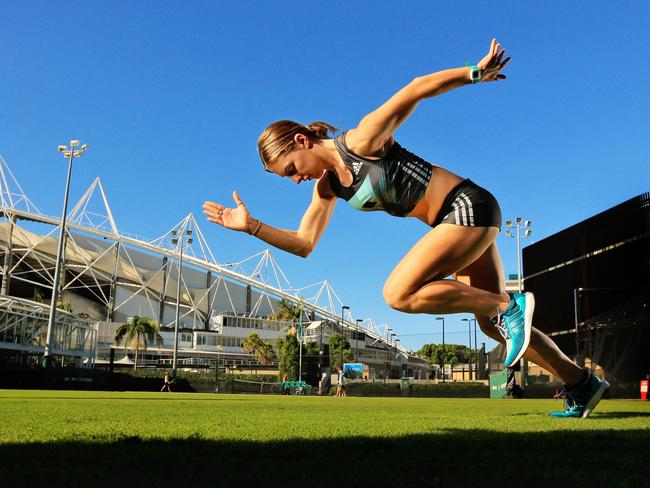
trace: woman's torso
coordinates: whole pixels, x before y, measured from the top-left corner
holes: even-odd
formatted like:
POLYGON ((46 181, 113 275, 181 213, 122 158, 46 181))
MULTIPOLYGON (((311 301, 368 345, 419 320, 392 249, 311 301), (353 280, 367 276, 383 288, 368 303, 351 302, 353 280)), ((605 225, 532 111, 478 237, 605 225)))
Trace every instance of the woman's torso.
POLYGON ((346 200, 354 207, 360 210, 369 211, 383 210, 392 215, 404 217, 415 217, 429 225, 433 224, 448 193, 464 179, 417 156, 404 148, 392 139, 377 157, 361 156, 346 144, 346 132, 333 140, 345 168, 341 173, 330 173, 330 185, 337 196, 346 200))

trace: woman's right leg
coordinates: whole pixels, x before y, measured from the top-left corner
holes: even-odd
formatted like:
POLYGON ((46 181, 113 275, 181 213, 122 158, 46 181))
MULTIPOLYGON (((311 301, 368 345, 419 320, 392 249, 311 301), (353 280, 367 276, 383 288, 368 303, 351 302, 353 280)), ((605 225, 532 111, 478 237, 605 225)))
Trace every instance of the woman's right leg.
MULTIPOLYGON (((547 370, 562 379, 565 384, 570 385, 576 384, 584 378, 584 370, 572 362, 557 346, 550 338, 533 326, 531 333, 530 343, 524 357, 547 370)), ((505 289, 505 280, 503 270, 496 243, 493 243, 477 260, 463 270, 457 273, 457 279, 473 287, 479 288, 494 293, 503 293, 505 289)), ((483 333, 503 344, 504 340, 487 316, 476 316, 477 320, 483 333)))

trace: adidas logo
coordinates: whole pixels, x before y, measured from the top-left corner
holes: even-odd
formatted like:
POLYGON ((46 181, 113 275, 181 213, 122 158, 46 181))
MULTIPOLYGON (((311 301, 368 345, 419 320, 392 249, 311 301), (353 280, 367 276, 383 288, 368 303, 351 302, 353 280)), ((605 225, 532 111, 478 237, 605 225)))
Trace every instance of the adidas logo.
POLYGON ((363 164, 360 162, 352 162, 354 173, 358 176, 363 164))

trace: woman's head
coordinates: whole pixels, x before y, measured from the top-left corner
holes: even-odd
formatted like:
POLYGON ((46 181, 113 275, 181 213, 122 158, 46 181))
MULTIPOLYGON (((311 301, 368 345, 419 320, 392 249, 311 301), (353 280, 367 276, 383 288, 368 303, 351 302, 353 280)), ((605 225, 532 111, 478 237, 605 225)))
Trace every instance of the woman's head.
POLYGON ((324 122, 314 122, 306 126, 293 121, 285 120, 280 120, 269 125, 260 136, 258 140, 258 151, 263 164, 267 171, 271 171, 271 167, 275 165, 281 156, 286 154, 297 148, 302 144, 317 144, 319 140, 326 139, 337 130, 334 126, 324 122))

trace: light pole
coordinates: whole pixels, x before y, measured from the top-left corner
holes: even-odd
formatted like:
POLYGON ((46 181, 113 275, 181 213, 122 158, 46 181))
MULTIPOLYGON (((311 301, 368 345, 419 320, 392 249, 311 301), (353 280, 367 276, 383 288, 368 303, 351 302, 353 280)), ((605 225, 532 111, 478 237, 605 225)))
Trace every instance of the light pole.
MULTIPOLYGON (((346 335, 344 331, 344 311, 346 310, 350 310, 350 307, 344 304, 341 308, 341 334, 345 337, 347 336, 346 335)), ((340 351, 340 355, 339 353, 341 364, 341 370, 343 370, 342 351, 343 350, 341 347, 340 351)))
POLYGON ((350 310, 350 307, 346 305, 343 305, 341 308, 341 332, 343 332, 344 316, 344 311, 346 310, 350 310))
POLYGON ((442 328, 443 356, 442 373, 443 383, 445 383, 446 382, 445 373, 446 353, 445 338, 445 326, 444 317, 437 317, 436 320, 442 320, 442 328))
MULTIPOLYGON (((460 320, 465 321, 468 323, 469 346, 469 348, 470 352, 472 348, 471 331, 471 319, 470 319, 465 318, 460 320)), ((469 370, 469 378, 471 381, 472 377, 472 367, 471 362, 472 361, 468 362, 469 370)))
POLYGON ((59 145, 57 150, 62 153, 64 157, 68 158, 68 168, 64 198, 63 209, 60 225, 61 229, 60 234, 57 253, 50 310, 43 360, 43 366, 47 368, 51 366, 53 345, 52 342, 56 317, 56 306, 58 301, 63 252, 63 245, 65 238, 65 226, 67 215, 67 208, 73 159, 81 157, 90 145, 84 144, 78 149, 74 149, 79 145, 79 141, 75 139, 70 141, 70 146, 69 148, 64 145, 59 145))
POLYGON ((400 339, 395 339, 395 359, 397 359, 397 366, 398 370, 400 373, 398 378, 396 379, 400 379, 403 375, 404 376, 402 369, 402 361, 398 359, 397 358, 397 343, 402 341, 398 340, 400 339))
POLYGON ((476 379, 480 379, 478 377, 479 364, 478 359, 477 336, 477 318, 473 318, 469 320, 474 322, 474 337, 475 359, 475 371, 476 379))
POLYGON ((299 317, 299 328, 298 332, 299 342, 299 381, 302 381, 302 353, 303 331, 303 306, 302 299, 299 303, 300 314, 299 317))
MULTIPOLYGON (((526 238, 531 236, 532 232, 530 229, 532 222, 529 220, 523 221, 523 217, 515 217, 514 226, 511 220, 506 220, 506 225, 507 227, 516 229, 516 235, 510 230, 506 230, 506 237, 516 237, 517 243, 518 287, 518 292, 522 294, 523 288, 522 275, 521 238, 524 237, 526 238), (520 231, 524 229, 523 233, 520 231)), ((514 371, 512 367, 507 369, 510 376, 514 377, 514 371)), ((526 360, 523 360, 524 370, 526 365, 526 360)), ((525 378, 524 373, 521 378, 525 378)))
POLYGON ((177 231, 172 231, 173 238, 172 240, 172 244, 180 244, 180 255, 178 271, 177 293, 175 321, 173 358, 172 373, 172 377, 176 379, 177 365, 178 343, 178 334, 180 310, 180 297, 182 277, 183 253, 185 244, 191 245, 193 241, 191 229, 186 231, 184 227, 177 231))
MULTIPOLYGON (((396 333, 391 333, 390 336, 390 340, 389 344, 394 346, 395 342, 394 337, 396 337, 396 333)), ((389 358, 390 363, 389 368, 389 372, 388 376, 390 377, 390 372, 392 368, 392 354, 389 358)))
POLYGON ((358 362, 358 343, 360 326, 360 322, 363 322, 363 319, 356 319, 356 326, 355 353, 355 362, 358 362))
POLYGON ((522 237, 526 238, 532 236, 532 231, 530 227, 532 223, 530 220, 523 221, 522 217, 516 217, 514 225, 512 220, 506 220, 506 226, 509 228, 516 228, 516 234, 513 234, 511 230, 507 230, 505 234, 508 237, 516 237, 517 241, 517 252, 518 274, 518 290, 520 294, 523 289, 522 283, 521 258, 521 239, 522 237), (522 228, 525 232, 521 233, 522 228))

